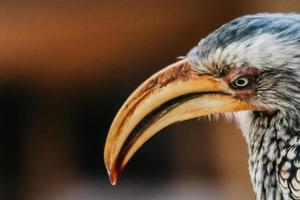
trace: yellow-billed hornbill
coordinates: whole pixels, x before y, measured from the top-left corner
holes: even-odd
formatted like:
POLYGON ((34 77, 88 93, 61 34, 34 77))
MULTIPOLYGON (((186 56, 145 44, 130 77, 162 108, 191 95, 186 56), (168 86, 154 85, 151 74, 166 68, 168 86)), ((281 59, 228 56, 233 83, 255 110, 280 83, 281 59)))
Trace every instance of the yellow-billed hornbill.
POLYGON ((249 169, 254 190, 257 196, 257 200, 277 200, 300 199, 300 15, 294 14, 257 14, 238 18, 224 25, 200 41, 198 45, 192 49, 184 59, 163 69, 151 77, 135 90, 120 109, 111 126, 107 139, 104 152, 104 159, 112 183, 115 184, 119 173, 137 150, 150 138, 162 129, 173 123, 203 116, 224 113, 235 116, 248 145, 249 157, 249 169))

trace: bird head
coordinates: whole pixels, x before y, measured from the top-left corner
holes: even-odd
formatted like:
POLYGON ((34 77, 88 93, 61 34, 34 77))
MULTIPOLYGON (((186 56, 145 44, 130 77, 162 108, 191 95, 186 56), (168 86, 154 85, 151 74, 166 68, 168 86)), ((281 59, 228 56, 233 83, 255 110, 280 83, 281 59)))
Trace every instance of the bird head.
POLYGON ((262 118, 282 120, 291 119, 285 123, 293 123, 293 119, 298 119, 300 107, 299 101, 300 87, 300 16, 292 14, 258 14, 238 18, 224 25, 203 39, 181 60, 163 69, 152 76, 137 88, 129 97, 120 109, 112 123, 107 138, 104 151, 104 160, 112 184, 115 184, 119 173, 125 166, 138 149, 148 140, 162 129, 176 122, 197 118, 202 116, 233 113, 239 122, 247 141, 249 131, 247 130, 254 119, 245 119, 244 113, 262 118))

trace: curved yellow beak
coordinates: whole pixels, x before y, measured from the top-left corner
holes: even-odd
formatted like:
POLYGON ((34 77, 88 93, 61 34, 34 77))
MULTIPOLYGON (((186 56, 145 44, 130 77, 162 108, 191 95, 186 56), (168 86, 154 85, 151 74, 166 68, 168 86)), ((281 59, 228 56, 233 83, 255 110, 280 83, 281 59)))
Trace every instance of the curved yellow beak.
POLYGON ((112 185, 116 183, 119 173, 138 149, 148 140, 162 129, 175 122, 187 120, 199 117, 205 115, 228 112, 232 112, 252 109, 248 103, 234 98, 229 94, 227 85, 221 79, 200 73, 190 64, 188 60, 183 60, 165 68, 152 76, 141 85, 130 95, 117 114, 111 125, 107 138, 104 151, 104 160, 112 185))

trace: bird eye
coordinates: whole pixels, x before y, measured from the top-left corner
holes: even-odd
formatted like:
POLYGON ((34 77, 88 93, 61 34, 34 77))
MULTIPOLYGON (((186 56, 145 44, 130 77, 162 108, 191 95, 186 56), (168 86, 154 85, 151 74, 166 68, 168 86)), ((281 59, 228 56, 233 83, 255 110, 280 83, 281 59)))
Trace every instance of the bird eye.
POLYGON ((231 85, 232 87, 237 89, 242 88, 244 88, 251 85, 252 79, 249 78, 249 77, 241 76, 243 77, 239 77, 232 82, 231 85))

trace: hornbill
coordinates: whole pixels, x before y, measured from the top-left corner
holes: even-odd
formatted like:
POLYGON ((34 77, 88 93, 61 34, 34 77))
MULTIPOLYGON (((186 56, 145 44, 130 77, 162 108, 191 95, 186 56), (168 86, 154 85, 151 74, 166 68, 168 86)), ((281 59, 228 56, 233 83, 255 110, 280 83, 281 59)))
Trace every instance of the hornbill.
POLYGON ((227 116, 235 118, 247 143, 249 155, 249 169, 253 187, 257 200, 300 200, 300 15, 292 13, 285 14, 277 13, 263 13, 240 17, 222 26, 202 40, 184 57, 179 61, 163 69, 152 76, 137 88, 129 97, 117 114, 110 128, 107 138, 104 151, 104 160, 112 184, 115 184, 119 173, 138 149, 150 138, 164 128, 173 123, 208 115, 217 115, 223 113, 227 116))

